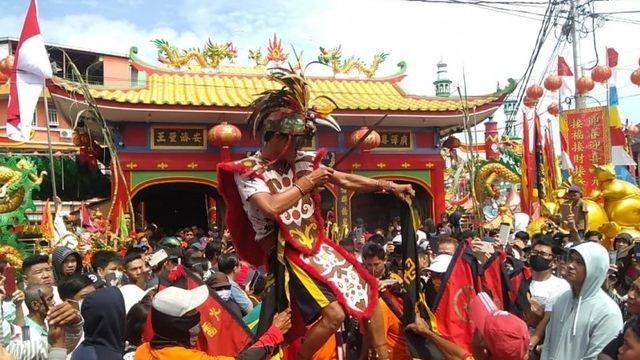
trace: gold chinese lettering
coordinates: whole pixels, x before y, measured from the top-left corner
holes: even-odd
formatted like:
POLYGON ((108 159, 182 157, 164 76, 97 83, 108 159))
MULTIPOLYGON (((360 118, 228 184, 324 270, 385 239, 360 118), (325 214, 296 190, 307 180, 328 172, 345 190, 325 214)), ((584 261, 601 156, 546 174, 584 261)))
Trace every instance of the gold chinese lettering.
POLYGON ((214 325, 207 321, 206 321, 202 323, 201 327, 206 336, 211 337, 215 336, 217 333, 218 332, 214 325))
POLYGON ((390 138, 392 139, 390 140, 392 145, 398 145, 399 141, 399 137, 398 134, 392 134, 390 138))
POLYGON ((578 142, 577 142, 573 144, 573 151, 576 152, 582 152, 584 151, 584 147, 582 143, 578 142))
POLYGON ((388 145, 389 143, 388 135, 385 133, 384 132, 381 136, 381 144, 384 145, 388 145))
POLYGON ((594 164, 600 164, 600 154, 597 152, 595 151, 591 153, 591 162, 594 164))
POLYGON ((573 156, 574 160, 574 162, 579 163, 583 163, 584 161, 584 154, 580 153, 581 154, 576 154, 573 156))
POLYGON ((169 142, 173 143, 177 142, 177 132, 173 131, 172 131, 168 133, 169 142))
POLYGON ((583 132, 576 129, 571 135, 573 140, 583 140, 584 138, 584 134, 583 132))
POLYGON ((400 146, 408 146, 408 142, 409 136, 408 134, 403 134, 400 138, 400 146))
POLYGON ((155 142, 158 143, 162 143, 166 142, 165 132, 163 131, 158 131, 156 132, 155 133, 156 137, 155 142))
POLYGON ((600 137, 600 133, 597 130, 593 129, 590 131, 589 138, 592 139, 596 139, 600 137))
POLYGON ((199 145, 202 141, 202 135, 200 130, 197 130, 197 131, 193 133, 192 138, 193 142, 199 145))
POLYGON ((180 134, 180 142, 187 143, 191 141, 191 138, 188 132, 186 131, 182 131, 180 134))

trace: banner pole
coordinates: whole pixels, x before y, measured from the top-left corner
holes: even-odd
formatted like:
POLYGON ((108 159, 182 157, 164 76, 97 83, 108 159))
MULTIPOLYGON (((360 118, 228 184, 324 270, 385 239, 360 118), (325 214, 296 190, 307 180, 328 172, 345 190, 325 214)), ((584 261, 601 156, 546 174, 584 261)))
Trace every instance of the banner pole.
POLYGON ((43 93, 45 112, 45 118, 47 138, 48 152, 50 164, 52 191, 54 202, 58 202, 57 192, 56 179, 54 167, 54 161, 52 148, 51 137, 51 132, 49 118, 49 109, 47 96, 46 83, 43 89, 43 93))

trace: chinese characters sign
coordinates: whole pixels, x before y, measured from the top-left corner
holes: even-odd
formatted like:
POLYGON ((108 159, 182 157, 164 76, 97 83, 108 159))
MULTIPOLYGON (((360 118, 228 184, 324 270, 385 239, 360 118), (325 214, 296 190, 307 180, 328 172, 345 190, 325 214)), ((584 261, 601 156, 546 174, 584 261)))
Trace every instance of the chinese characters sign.
POLYGON ((151 127, 151 149, 206 149, 206 141, 205 130, 204 128, 172 127, 151 127))
POLYGON ((380 130, 378 132, 380 136, 380 144, 376 149, 412 149, 411 136, 411 131, 390 131, 380 130))
POLYGON ((597 181, 591 169, 592 164, 602 165, 611 162, 610 150, 611 146, 610 141, 609 126, 606 115, 606 108, 602 107, 565 111, 562 116, 561 121, 561 134, 564 147, 569 155, 574 168, 572 175, 572 182, 580 186, 585 194, 590 194, 592 190, 597 189, 597 181))

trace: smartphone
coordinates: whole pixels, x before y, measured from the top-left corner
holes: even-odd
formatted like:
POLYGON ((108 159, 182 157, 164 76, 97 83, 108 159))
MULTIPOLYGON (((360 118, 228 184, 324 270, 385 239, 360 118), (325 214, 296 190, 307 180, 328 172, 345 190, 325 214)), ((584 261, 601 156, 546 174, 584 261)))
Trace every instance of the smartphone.
POLYGON ((355 242, 360 241, 361 237, 362 238, 364 231, 364 229, 363 228, 358 226, 355 230, 355 242))
POLYGON ((613 251, 609 251, 609 263, 612 264, 616 264, 618 254, 617 256, 617 250, 611 250, 613 251))
POLYGON ((252 275, 251 279, 249 283, 249 287, 250 289, 254 289, 256 283, 259 277, 260 277, 260 273, 256 270, 255 269, 252 275))
POLYGON ((5 292, 5 293, 9 299, 12 295, 13 295, 16 290, 16 268, 10 265, 7 265, 4 270, 5 282, 4 286, 5 292))
POLYGON ((640 259, 640 244, 635 244, 634 247, 634 257, 636 260, 640 259))
POLYGON ((571 213, 572 213, 571 204, 567 203, 569 202, 565 202, 561 204, 561 213, 560 211, 563 220, 566 220, 571 213))
POLYGON ((511 227, 510 224, 506 223, 501 223, 499 230, 499 237, 500 243, 504 246, 507 244, 509 237, 511 227))

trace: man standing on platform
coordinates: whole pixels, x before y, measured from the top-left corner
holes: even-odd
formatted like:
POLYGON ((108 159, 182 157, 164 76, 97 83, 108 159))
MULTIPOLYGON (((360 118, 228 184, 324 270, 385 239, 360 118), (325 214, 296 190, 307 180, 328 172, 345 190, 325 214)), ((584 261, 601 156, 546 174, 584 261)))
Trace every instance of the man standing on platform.
MULTIPOLYGON (((388 353, 383 331, 382 314, 377 299, 377 282, 354 258, 326 237, 319 207, 319 189, 328 182, 345 189, 362 192, 385 191, 404 199, 415 194, 410 185, 401 185, 385 180, 378 180, 340 172, 320 164, 322 152, 302 152, 301 148, 313 138, 317 124, 327 125, 339 131, 340 127, 329 115, 310 104, 310 93, 303 75, 291 70, 279 68, 272 73, 272 80, 283 86, 279 89, 266 91, 252 103, 253 111, 249 118, 255 133, 260 132, 263 139, 262 149, 252 156, 236 162, 220 164, 218 170, 219 188, 227 204, 227 221, 235 247, 242 259, 261 266, 268 258, 270 276, 275 278, 274 289, 265 294, 278 297, 277 305, 290 300, 290 305, 295 307, 308 327, 300 348, 296 355, 298 359, 309 359, 339 328, 345 317, 345 312, 359 319, 364 319, 372 346, 379 359, 388 359, 388 353), (284 272, 288 273, 289 282, 284 284, 284 272)), ((268 308, 263 303, 261 322, 270 321, 265 315, 268 308)), ((322 102, 333 103, 324 97, 322 102)))

